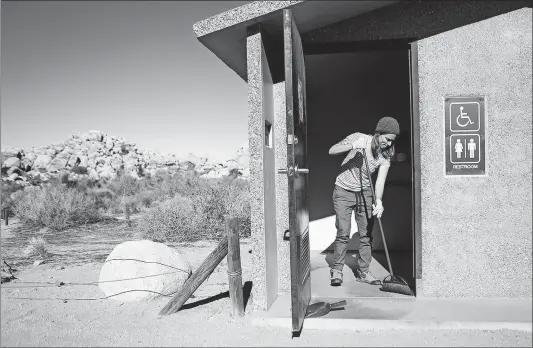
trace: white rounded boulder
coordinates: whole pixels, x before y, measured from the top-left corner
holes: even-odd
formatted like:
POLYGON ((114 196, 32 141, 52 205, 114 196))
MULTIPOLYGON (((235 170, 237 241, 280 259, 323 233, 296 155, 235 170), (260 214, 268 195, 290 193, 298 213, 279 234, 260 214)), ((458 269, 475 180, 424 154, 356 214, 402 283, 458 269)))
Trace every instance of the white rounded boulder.
POLYGON ((184 283, 192 273, 190 264, 179 251, 164 244, 146 240, 128 241, 116 246, 107 258, 101 270, 99 278, 99 288, 111 299, 123 301, 138 301, 149 300, 166 295, 173 295, 184 283), (137 278, 128 280, 121 279, 137 278))

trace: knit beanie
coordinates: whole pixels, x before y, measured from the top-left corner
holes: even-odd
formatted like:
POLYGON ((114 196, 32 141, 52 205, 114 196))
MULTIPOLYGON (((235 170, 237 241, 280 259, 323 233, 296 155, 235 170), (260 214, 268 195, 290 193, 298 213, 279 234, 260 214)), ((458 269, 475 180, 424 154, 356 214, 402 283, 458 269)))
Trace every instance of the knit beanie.
POLYGON ((400 133, 399 125, 397 121, 393 118, 391 117, 382 117, 378 122, 375 130, 377 133, 386 134, 392 134, 399 135, 400 133))

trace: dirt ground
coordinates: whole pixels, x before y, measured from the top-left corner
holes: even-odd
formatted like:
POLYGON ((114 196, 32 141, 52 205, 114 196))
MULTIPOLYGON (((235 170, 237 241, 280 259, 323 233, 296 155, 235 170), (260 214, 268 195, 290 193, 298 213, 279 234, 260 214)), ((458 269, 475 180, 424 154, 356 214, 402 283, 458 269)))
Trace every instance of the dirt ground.
MULTIPOLYGON (((290 331, 283 328, 253 327, 246 318, 231 320, 227 280, 227 264, 225 259, 178 313, 162 317, 158 315, 159 310, 168 302, 169 298, 162 298, 148 302, 123 302, 111 299, 97 299, 104 296, 96 284, 88 285, 69 285, 69 283, 97 282, 102 263, 114 247, 122 241, 140 239, 138 233, 119 222, 70 230, 59 235, 44 229, 36 233, 45 236, 53 256, 44 264, 33 267, 33 260, 24 259, 22 252, 28 238, 37 232, 23 230, 14 218, 7 227, 2 225, 2 258, 17 269, 15 281, 2 284, 1 297, 1 346, 247 346, 506 346, 515 347, 532 345, 531 333, 505 330, 499 331, 434 330, 414 331, 335 331, 304 330, 299 338, 292 339, 290 331), (66 283, 60 287, 55 285, 56 280, 66 283), (28 283, 39 282, 52 284, 28 283)), ((216 246, 216 242, 201 242, 176 245, 185 255, 195 270, 216 246)), ((241 252, 243 271, 243 282, 251 280, 250 241, 244 238, 241 242, 241 252)))

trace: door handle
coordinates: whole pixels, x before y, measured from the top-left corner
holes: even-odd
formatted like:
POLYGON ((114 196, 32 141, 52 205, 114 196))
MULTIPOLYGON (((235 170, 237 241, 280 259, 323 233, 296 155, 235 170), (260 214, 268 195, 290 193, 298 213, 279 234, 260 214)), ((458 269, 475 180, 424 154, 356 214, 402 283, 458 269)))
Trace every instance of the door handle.
POLYGON ((296 169, 297 173, 302 174, 307 174, 309 173, 309 169, 301 168, 296 167, 296 169))
POLYGON ((289 165, 287 169, 284 168, 278 169, 278 174, 286 174, 289 176, 299 177, 300 174, 307 174, 309 173, 309 169, 303 168, 298 168, 297 164, 295 167, 290 166, 289 165))

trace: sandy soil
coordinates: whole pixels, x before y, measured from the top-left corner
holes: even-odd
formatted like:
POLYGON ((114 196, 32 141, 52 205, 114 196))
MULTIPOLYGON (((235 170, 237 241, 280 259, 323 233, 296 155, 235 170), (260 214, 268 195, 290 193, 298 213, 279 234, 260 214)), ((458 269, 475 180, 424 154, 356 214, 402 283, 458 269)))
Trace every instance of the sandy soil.
MULTIPOLYGON (((2 284, 1 297, 1 346, 423 346, 532 346, 531 333, 507 331, 427 331, 415 332, 393 331, 361 332, 304 330, 301 337, 293 339, 287 329, 277 328, 253 327, 246 318, 235 320, 231 319, 227 280, 227 264, 225 259, 178 313, 162 317, 157 314, 168 301, 169 297, 147 302, 123 302, 111 299, 85 300, 99 298, 103 296, 97 285, 67 285, 71 283, 97 282, 102 262, 116 244, 126 240, 140 239, 134 229, 128 230, 123 223, 112 223, 68 231, 59 236, 46 230, 37 231, 49 241, 52 256, 44 265, 32 266, 33 260, 27 260, 20 255, 29 236, 37 232, 26 231, 13 219, 8 227, 2 226, 2 257, 18 269, 16 282, 2 284), (64 286, 58 287, 52 284, 29 284, 25 282, 53 283, 57 281, 66 282, 64 286)), ((175 245, 185 254, 195 270, 215 247, 217 242, 203 242, 175 245)), ((250 280, 250 241, 244 238, 241 242, 241 252, 243 271, 243 281, 250 280)))

